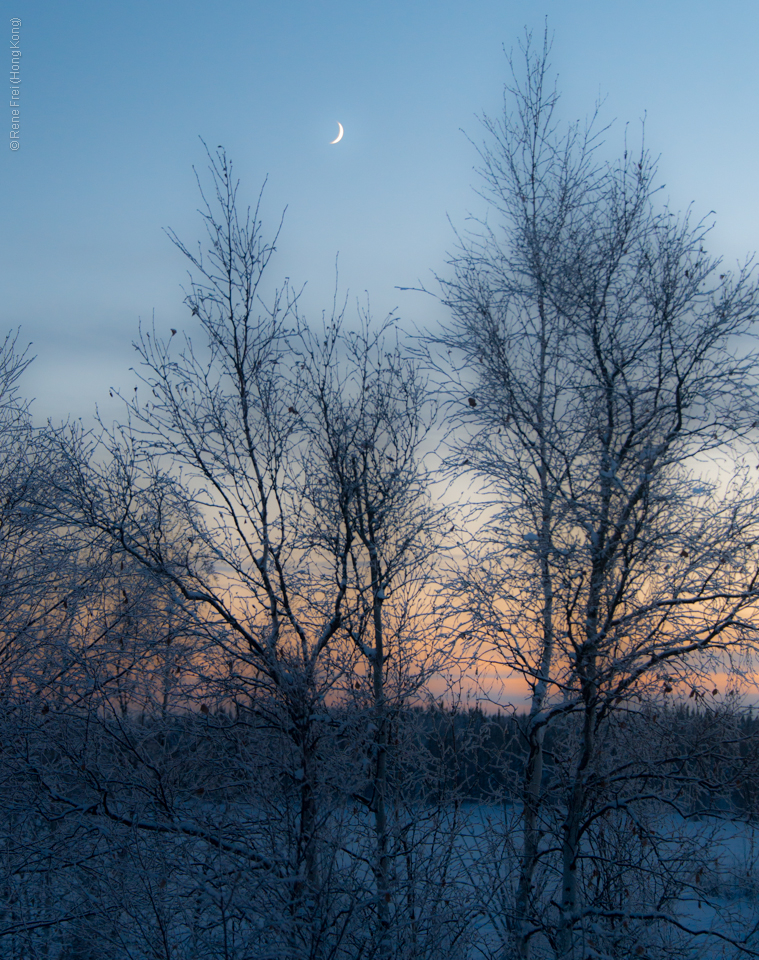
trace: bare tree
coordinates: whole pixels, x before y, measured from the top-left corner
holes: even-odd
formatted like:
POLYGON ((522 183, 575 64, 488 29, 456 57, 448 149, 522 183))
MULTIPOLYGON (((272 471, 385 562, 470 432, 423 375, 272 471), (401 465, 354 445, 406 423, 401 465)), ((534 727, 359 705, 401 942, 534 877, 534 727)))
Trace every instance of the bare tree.
MULTIPOLYGON (((235 762, 207 776, 226 812, 190 802, 155 743, 155 724, 174 722, 156 701, 170 658, 150 669, 142 686, 127 676, 128 711, 110 710, 112 756, 129 756, 135 771, 121 783, 113 760, 91 779, 92 808, 121 829, 152 832, 180 845, 202 844, 227 898, 242 862, 248 872, 238 891, 257 889, 263 933, 240 918, 248 942, 291 956, 329 956, 353 943, 368 955, 391 956, 392 930, 410 912, 395 886, 387 763, 392 715, 419 689, 436 663, 422 615, 432 553, 439 537, 440 513, 430 503, 422 451, 432 417, 423 382, 397 342, 392 319, 374 333, 366 316, 354 334, 336 307, 319 334, 308 330, 292 289, 267 290, 266 271, 276 243, 264 241, 257 209, 242 215, 230 164, 222 151, 209 157, 214 194, 203 203, 208 247, 194 252, 169 233, 193 267, 186 303, 204 341, 143 329, 136 345, 140 361, 124 424, 103 430, 98 442, 75 436, 66 483, 67 521, 106 540, 115 560, 142 568, 148 582, 158 583, 197 645, 185 642, 181 675, 195 675, 171 701, 203 720, 226 751, 235 743, 235 762), (355 803, 364 804, 374 821, 372 850, 356 842, 355 803), (341 746, 346 728, 356 733, 371 769, 353 766, 355 746, 341 746), (143 702, 149 726, 137 729, 132 711, 143 702), (244 818, 236 803, 248 802, 244 818)), ((223 901, 234 914, 243 892, 223 901)))
MULTIPOLYGON (((53 943, 59 930, 93 912, 90 904, 64 881, 82 859, 97 858, 98 838, 83 823, 76 800, 52 817, 46 803, 51 792, 59 793, 67 776, 56 750, 55 718, 61 706, 75 710, 92 701, 96 682, 111 662, 104 638, 102 617, 93 631, 81 629, 94 621, 91 613, 105 584, 106 557, 97 536, 84 535, 64 522, 58 493, 70 460, 60 454, 62 430, 33 427, 28 404, 18 394, 18 380, 32 360, 17 349, 18 337, 8 336, 0 350, 0 659, 0 737, 3 759, 0 781, 3 815, 1 823, 3 884, 0 935, 13 952, 53 943)), ((123 619, 123 606, 119 604, 107 624, 123 619)))
POLYGON ((304 535, 309 505, 303 494, 305 433, 294 393, 297 383, 290 343, 299 326, 289 288, 273 293, 273 306, 264 307, 261 284, 275 244, 263 241, 258 214, 238 212, 232 169, 222 151, 210 162, 215 195, 204 210, 209 250, 195 254, 170 234, 195 269, 186 302, 207 340, 198 348, 188 335, 178 347, 173 334, 162 339, 155 329, 141 332, 137 348, 141 363, 125 426, 103 433, 99 450, 90 451, 90 466, 69 486, 73 518, 110 539, 116 551, 125 554, 172 588, 216 653, 204 666, 204 680, 222 702, 264 709, 295 746, 294 767, 282 773, 297 785, 300 805, 290 862, 281 864, 297 915, 320 910, 319 796, 321 775, 316 759, 327 716, 325 701, 340 669, 339 657, 326 656, 338 641, 346 594, 351 533, 336 524, 326 541, 308 542, 304 535))
POLYGON ((404 895, 394 893, 393 838, 388 766, 391 718, 416 697, 431 674, 439 670, 447 652, 431 616, 432 560, 439 547, 445 512, 431 504, 429 471, 424 460, 424 445, 433 426, 435 413, 416 363, 401 351, 392 317, 374 333, 369 316, 364 314, 359 331, 344 331, 341 316, 318 336, 302 332, 301 390, 311 437, 307 468, 309 497, 315 522, 327 538, 338 522, 350 533, 349 595, 343 627, 359 656, 347 679, 345 702, 355 708, 370 701, 368 746, 373 766, 368 794, 357 792, 354 797, 372 812, 376 846, 374 864, 378 957, 390 957, 404 895), (387 346, 386 338, 395 334, 396 341, 387 346))
MULTIPOLYGON (((600 905, 583 879, 590 828, 605 802, 633 810, 635 790, 610 798, 606 727, 613 713, 654 689, 704 691, 709 669, 751 646, 755 629, 759 493, 747 460, 756 420, 757 357, 753 345, 759 299, 750 264, 731 273, 705 252, 707 228, 655 205, 655 166, 646 150, 607 162, 596 124, 560 126, 557 93, 548 80, 548 43, 536 55, 527 39, 524 72, 506 91, 503 118, 484 120, 488 141, 480 151, 482 194, 489 203, 489 217, 461 239, 442 287, 452 319, 437 341, 448 353, 447 372, 455 430, 450 469, 480 477, 485 498, 478 540, 459 582, 473 632, 503 666, 525 677, 532 692, 524 733, 529 752, 523 769, 520 866, 510 921, 517 956, 529 957, 532 946, 561 958, 580 957, 589 929, 616 923, 626 904, 600 905), (564 779, 546 778, 545 737, 566 728, 564 779), (538 890, 536 872, 543 863, 561 880, 538 890)), ((633 926, 661 923, 666 913, 649 901, 633 926)))
POLYGON ((70 587, 71 566, 67 562, 69 553, 56 544, 49 525, 35 505, 47 496, 47 482, 54 468, 49 459, 45 432, 33 429, 27 403, 19 396, 18 381, 31 362, 28 351, 20 352, 17 347, 18 335, 9 334, 0 348, 0 486, 0 627, 2 633, 0 660, 2 666, 3 688, 7 691, 20 682, 25 666, 31 663, 33 671, 44 658, 36 642, 48 623, 63 616, 65 593, 60 586, 70 587))

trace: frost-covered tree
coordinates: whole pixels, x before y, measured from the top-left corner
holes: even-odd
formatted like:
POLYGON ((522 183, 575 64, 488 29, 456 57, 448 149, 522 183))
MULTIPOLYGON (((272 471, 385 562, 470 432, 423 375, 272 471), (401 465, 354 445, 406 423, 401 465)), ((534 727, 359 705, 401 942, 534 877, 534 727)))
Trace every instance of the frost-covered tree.
POLYGON ((61 519, 59 491, 69 461, 60 454, 61 432, 50 427, 34 428, 28 405, 19 392, 19 380, 32 359, 18 348, 18 336, 8 335, 0 348, 0 738, 2 757, 0 768, 0 833, 3 885, 0 897, 0 943, 11 956, 53 941, 57 928, 92 912, 85 899, 65 884, 76 861, 93 855, 93 837, 76 810, 72 818, 63 817, 52 826, 45 798, 60 789, 66 774, 57 767, 51 727, 55 707, 85 703, 91 693, 96 662, 102 667, 104 643, 96 630, 85 636, 80 630, 95 596, 103 589, 104 557, 96 538, 80 536, 61 519))
POLYGON ((751 456, 757 415, 755 332, 759 299, 750 264, 731 272, 706 252, 708 228, 657 203, 655 166, 645 148, 610 161, 596 123, 563 125, 557 113, 558 96, 548 77, 547 44, 537 54, 527 41, 524 68, 506 90, 503 116, 484 120, 480 191, 488 204, 488 216, 460 238, 441 288, 451 318, 439 338, 454 425, 451 471, 480 478, 482 493, 481 525, 458 586, 472 632, 501 667, 523 676, 531 690, 529 713, 522 727, 528 753, 522 775, 519 868, 508 919, 516 954, 576 958, 603 953, 623 915, 630 932, 620 950, 653 949, 667 904, 626 898, 620 883, 615 903, 594 894, 592 844, 605 803, 625 812, 632 827, 646 774, 626 781, 609 755, 609 720, 655 690, 705 693, 709 670, 745 653, 755 636, 759 495, 751 456), (550 732, 555 751, 548 776, 545 743, 550 732))
MULTIPOLYGON (((135 386, 122 425, 103 430, 97 441, 74 437, 67 480, 60 487, 69 522, 106 540, 114 557, 142 570, 174 603, 186 637, 180 676, 193 679, 172 697, 173 710, 191 714, 218 744, 219 761, 202 774, 204 801, 193 800, 166 757, 173 719, 158 709, 157 692, 171 672, 156 670, 144 700, 147 730, 135 728, 134 699, 122 718, 113 715, 115 755, 131 756, 136 772, 111 792, 111 774, 99 776, 98 815, 123 829, 159 835, 184 850, 200 844, 217 881, 231 916, 246 896, 255 907, 237 932, 250 949, 285 956, 383 955, 412 929, 417 957, 435 954, 442 925, 434 908, 426 919, 404 894, 391 863, 401 840, 389 812, 390 718, 426 678, 431 666, 418 661, 428 633, 420 615, 440 514, 431 506, 422 454, 430 419, 424 384, 397 343, 392 320, 373 333, 367 317, 353 333, 339 309, 310 331, 290 285, 274 290, 266 272, 277 241, 265 241, 258 213, 241 210, 230 163, 221 151, 209 157, 213 192, 202 210, 208 240, 195 251, 169 234, 192 267, 186 302, 195 331, 162 336, 155 327, 140 332, 135 386), (159 723, 169 724, 157 745, 159 723)), ((403 869, 425 846, 408 847, 411 824, 405 824, 403 869)), ((208 904, 213 939, 226 924, 208 904)))
POLYGON ((368 775, 354 797, 373 818, 373 899, 379 959, 401 950, 409 899, 398 876, 398 836, 403 827, 392 799, 399 785, 391 786, 391 726, 393 718, 417 697, 427 678, 442 666, 447 652, 431 611, 432 563, 440 542, 444 511, 431 505, 429 473, 422 454, 435 417, 417 364, 403 354, 395 327, 390 321, 375 331, 365 315, 358 330, 347 331, 337 322, 318 335, 302 332, 301 390, 311 439, 307 470, 314 522, 328 536, 336 521, 351 534, 348 575, 349 596, 342 630, 353 644, 357 658, 344 686, 344 701, 365 725, 365 731, 354 730, 356 745, 367 753, 368 775))
MULTIPOLYGON (((210 717, 223 708, 244 726, 250 718, 279 731, 284 743, 268 752, 288 800, 280 810, 280 836, 270 848, 253 854, 259 869, 264 861, 283 903, 270 913, 290 913, 299 919, 284 939, 320 929, 317 917, 329 915, 322 882, 334 855, 323 845, 326 782, 317 758, 330 717, 325 700, 344 669, 340 633, 346 599, 351 535, 336 518, 326 537, 312 538, 311 505, 305 495, 307 449, 291 341, 298 336, 299 322, 290 288, 273 292, 270 306, 264 306, 263 283, 276 241, 264 241, 257 212, 238 210, 231 166, 222 152, 211 160, 213 193, 203 212, 208 244, 194 253, 170 234, 192 265, 192 278, 186 302, 202 338, 160 336, 155 328, 139 334, 137 382, 124 425, 103 432, 97 447, 75 452, 67 491, 72 522, 101 534, 120 553, 164 585, 197 628, 198 650, 189 667, 196 672, 195 709, 210 717), (88 460, 87 468, 75 472, 80 459, 88 460)), ((271 817, 254 777, 246 785, 260 817, 271 817)), ((176 816, 172 808, 153 810, 169 829, 176 816)), ((204 814, 197 812, 196 832, 208 838, 204 814)))

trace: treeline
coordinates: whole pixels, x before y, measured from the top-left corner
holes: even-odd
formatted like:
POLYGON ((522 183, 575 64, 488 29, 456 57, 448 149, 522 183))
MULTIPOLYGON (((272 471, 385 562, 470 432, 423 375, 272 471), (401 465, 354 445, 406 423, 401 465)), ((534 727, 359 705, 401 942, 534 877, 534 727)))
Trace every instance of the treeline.
MULTIPOLYGON (((759 718, 735 701, 724 704, 714 703, 710 709, 682 703, 652 705, 628 712, 606 745, 610 754, 630 760, 626 778, 658 783, 662 798, 682 790, 688 782, 689 803, 680 809, 686 815, 718 813, 753 822, 757 814, 759 718), (650 755, 657 757, 656 770, 630 746, 634 742, 645 743, 650 755)), ((438 777, 433 793, 424 794, 428 801, 432 795, 456 797, 465 802, 521 804, 523 800, 521 776, 529 755, 529 716, 517 713, 493 713, 474 708, 450 711, 443 708, 432 708, 414 715, 426 751, 437 765, 438 777)), ((546 785, 558 777, 560 765, 554 756, 561 751, 567 731, 551 730, 544 743, 547 760, 543 774, 546 785)), ((614 792, 607 789, 607 797, 613 800, 614 792)))

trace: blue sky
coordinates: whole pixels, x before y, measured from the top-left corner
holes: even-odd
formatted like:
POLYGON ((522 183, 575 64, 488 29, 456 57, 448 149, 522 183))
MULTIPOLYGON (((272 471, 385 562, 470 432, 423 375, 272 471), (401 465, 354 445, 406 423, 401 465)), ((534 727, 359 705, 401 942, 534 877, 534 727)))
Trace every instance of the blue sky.
POLYGON ((368 292, 376 316, 396 307, 407 326, 432 324, 442 315, 433 300, 395 289, 445 270, 445 251, 454 245, 447 215, 458 226, 482 205, 472 190, 476 156, 462 131, 479 141, 477 113, 498 113, 507 72, 503 49, 515 46, 525 26, 540 34, 547 15, 565 117, 573 120, 590 113, 599 96, 607 98, 603 116, 616 122, 607 139, 615 154, 627 120, 636 134, 645 113, 647 145, 660 157, 661 180, 674 207, 718 214, 711 247, 732 262, 759 247, 759 188, 757 181, 759 82, 755 53, 759 8, 755 3, 670 0, 504 2, 427 0, 278 0, 220 0, 214 5, 186 0, 142 0, 63 3, 46 0, 3 0, 7 35, 12 16, 22 20, 21 149, 1 148, 3 329, 18 326, 38 357, 23 383, 38 418, 80 417, 89 422, 97 402, 107 418, 118 409, 108 398, 108 386, 131 388, 132 342, 139 317, 192 332, 191 318, 181 299, 186 266, 161 229, 170 226, 188 243, 202 235, 193 167, 205 168, 201 136, 213 147, 224 144, 242 181, 241 196, 254 202, 265 175, 269 178, 262 212, 273 230, 284 206, 288 207, 273 274, 307 284, 303 304, 313 318, 330 305, 338 251, 341 289, 354 298, 368 292), (331 147, 340 120, 346 130, 342 143, 331 147))

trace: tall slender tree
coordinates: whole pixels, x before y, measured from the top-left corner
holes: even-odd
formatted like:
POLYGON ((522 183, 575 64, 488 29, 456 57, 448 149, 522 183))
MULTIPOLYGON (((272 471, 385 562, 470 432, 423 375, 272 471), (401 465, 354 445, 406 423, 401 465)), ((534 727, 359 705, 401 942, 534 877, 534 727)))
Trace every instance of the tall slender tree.
MULTIPOLYGON (((389 777, 390 729, 392 718, 416 696, 432 672, 439 670, 446 653, 430 619, 431 562, 440 544, 444 510, 432 506, 424 449, 434 423, 434 411, 417 364, 403 353, 392 318, 374 331, 369 316, 364 314, 359 330, 347 331, 335 322, 318 336, 303 332, 300 394, 307 405, 312 444, 307 468, 314 521, 328 531, 334 529, 334 515, 350 534, 349 594, 343 628, 358 653, 355 669, 370 691, 369 750, 372 759, 369 796, 356 795, 367 805, 374 820, 375 853, 374 864, 378 957, 390 957, 393 939, 400 938, 401 897, 394 890, 392 807, 389 777)), ((360 697, 349 698, 358 706, 360 697)))
MULTIPOLYGON (((450 469, 480 478, 486 498, 476 547, 459 581, 474 633, 504 667, 525 677, 531 692, 524 732, 527 754, 522 776, 521 850, 510 922, 517 956, 527 959, 534 944, 560 959, 579 958, 631 905, 600 903, 589 880, 593 867, 587 845, 601 806, 614 802, 634 818, 637 786, 611 794, 606 732, 612 716, 647 691, 699 684, 710 668, 751 645, 755 633, 759 492, 748 462, 756 427, 757 354, 754 345, 759 299, 750 264, 731 272, 706 253, 708 228, 657 205, 654 163, 645 149, 608 161, 598 123, 561 125, 556 91, 549 81, 548 42, 536 53, 528 37, 499 119, 484 118, 487 139, 481 150, 480 191, 488 203, 488 217, 460 238, 441 288, 452 318, 436 342, 444 348, 454 430, 450 469), (560 781, 545 772, 546 735, 564 730, 572 767, 560 781)), ((656 903, 643 903, 625 948, 636 949, 636 936, 666 915, 656 903)))

